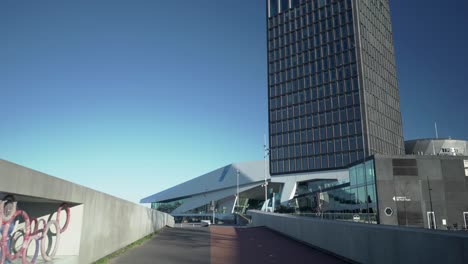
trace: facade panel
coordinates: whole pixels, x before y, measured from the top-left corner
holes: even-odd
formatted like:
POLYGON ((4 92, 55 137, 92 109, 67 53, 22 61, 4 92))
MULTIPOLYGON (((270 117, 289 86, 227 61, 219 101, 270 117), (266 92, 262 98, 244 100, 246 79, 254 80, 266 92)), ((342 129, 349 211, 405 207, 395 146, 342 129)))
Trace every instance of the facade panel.
POLYGON ((387 156, 375 155, 375 161, 377 190, 380 216, 380 223, 385 224, 444 229, 460 229, 464 227, 463 214, 468 208, 468 181, 463 174, 463 157, 429 156, 412 156, 404 158, 408 161, 405 165, 410 166, 416 160, 415 166, 420 173, 416 176, 398 176, 391 169, 401 165, 402 158, 396 158, 396 156, 387 156), (385 208, 390 208, 394 212, 391 216, 384 213, 385 208), (427 219, 435 219, 432 226, 427 219))
POLYGON ((368 142, 369 148, 369 154, 404 154, 404 146, 398 85, 396 74, 396 69, 389 4, 387 0, 355 0, 357 23, 358 31, 357 38, 359 45, 359 63, 362 72, 361 76, 362 86, 361 91, 364 103, 363 105, 366 116, 366 126, 365 137, 368 142))

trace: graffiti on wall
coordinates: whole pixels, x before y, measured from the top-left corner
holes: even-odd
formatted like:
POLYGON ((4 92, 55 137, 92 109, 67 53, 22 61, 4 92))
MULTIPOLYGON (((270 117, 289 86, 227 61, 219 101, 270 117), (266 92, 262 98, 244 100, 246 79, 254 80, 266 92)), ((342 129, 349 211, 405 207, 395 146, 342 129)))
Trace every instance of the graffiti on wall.
POLYGON ((70 210, 68 204, 62 204, 57 208, 55 219, 52 219, 53 214, 50 215, 48 221, 44 219, 29 218, 28 214, 24 210, 20 210, 17 206, 17 202, 12 199, 8 199, 0 202, 0 218, 1 222, 0 229, 0 264, 6 264, 20 258, 22 264, 30 264, 35 263, 39 255, 39 250, 42 257, 45 261, 51 261, 55 255, 59 247, 61 234, 67 230, 70 220, 70 210), (59 219, 63 210, 66 214, 66 219, 59 219), (63 227, 61 227, 61 221, 64 222, 63 227))

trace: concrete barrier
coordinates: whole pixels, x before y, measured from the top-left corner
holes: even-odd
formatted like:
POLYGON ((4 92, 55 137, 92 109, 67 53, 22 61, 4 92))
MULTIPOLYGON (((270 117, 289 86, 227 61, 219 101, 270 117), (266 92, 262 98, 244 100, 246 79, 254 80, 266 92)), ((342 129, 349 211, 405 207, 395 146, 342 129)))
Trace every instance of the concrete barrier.
POLYGON ((252 217, 252 226, 265 226, 280 233, 358 263, 377 263, 381 264, 400 263, 455 263, 464 264, 468 263, 468 233, 401 227, 326 220, 289 215, 269 213, 258 211, 247 211, 252 217))
MULTIPOLYGON (((69 227, 60 239, 60 245, 57 257, 68 255, 76 256, 68 259, 66 263, 91 263, 133 242, 166 226, 174 226, 173 216, 112 196, 54 177, 0 159, 0 199, 9 194, 13 194, 18 200, 18 208, 27 212, 31 217, 55 219, 57 209, 63 201, 71 206, 71 219, 69 227)), ((60 218, 63 225, 66 215, 62 212, 60 218)))

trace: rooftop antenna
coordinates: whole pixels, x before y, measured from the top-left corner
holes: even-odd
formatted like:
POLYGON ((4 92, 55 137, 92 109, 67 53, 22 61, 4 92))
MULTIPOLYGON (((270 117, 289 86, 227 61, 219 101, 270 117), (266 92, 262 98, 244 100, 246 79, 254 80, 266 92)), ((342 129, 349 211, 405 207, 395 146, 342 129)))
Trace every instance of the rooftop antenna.
POLYGON ((435 124, 435 129, 436 139, 440 138, 438 137, 438 133, 437 124, 435 121, 434 126, 435 124))

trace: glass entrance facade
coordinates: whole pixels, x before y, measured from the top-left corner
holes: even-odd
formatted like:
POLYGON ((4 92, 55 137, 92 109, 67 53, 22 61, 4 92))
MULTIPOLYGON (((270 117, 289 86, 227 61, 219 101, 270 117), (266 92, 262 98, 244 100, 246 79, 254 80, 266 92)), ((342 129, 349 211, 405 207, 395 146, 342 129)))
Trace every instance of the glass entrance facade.
POLYGON ((330 219, 343 220, 372 223, 378 223, 378 216, 374 162, 372 159, 368 161, 354 166, 349 169, 349 177, 346 181, 326 180, 315 180, 299 183, 296 193, 295 198, 289 201, 289 206, 295 208, 296 214, 330 219))

